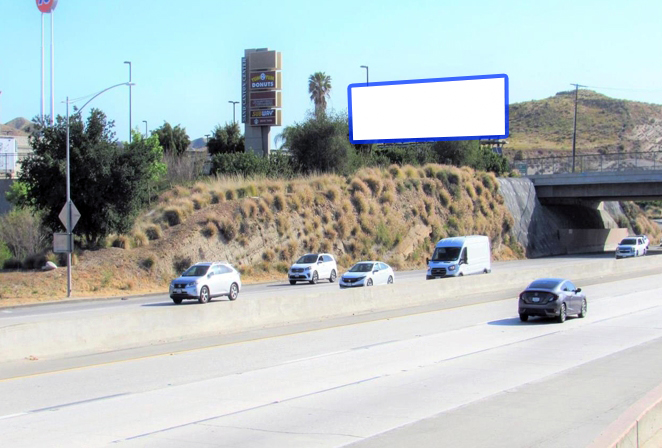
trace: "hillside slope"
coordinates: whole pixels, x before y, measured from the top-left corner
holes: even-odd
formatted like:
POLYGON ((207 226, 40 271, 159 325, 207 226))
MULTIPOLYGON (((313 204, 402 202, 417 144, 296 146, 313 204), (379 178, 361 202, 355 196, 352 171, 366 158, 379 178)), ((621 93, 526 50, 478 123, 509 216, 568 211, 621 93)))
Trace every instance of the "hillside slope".
MULTIPOLYGON (((387 169, 363 169, 351 178, 328 175, 286 181, 225 179, 199 183, 190 188, 177 187, 163 194, 157 206, 140 217, 132 234, 111 239, 117 247, 81 252, 72 271, 76 297, 166 290, 170 280, 192 263, 203 260, 228 260, 241 270, 245 282, 284 278, 288 267, 297 257, 306 252, 323 251, 335 254, 342 271, 361 259, 381 259, 398 269, 422 268, 436 241, 449 235, 484 234, 490 237, 495 259, 517 258, 522 249, 511 239, 512 218, 506 208, 494 175, 464 168, 436 165, 399 167, 394 165, 387 169)), ((66 289, 66 269, 49 272, 1 274, 0 294, 3 298, 63 296, 66 289)))
MULTIPOLYGON (((581 152, 649 151, 659 147, 662 143, 662 105, 658 105, 611 98, 593 91, 580 89, 578 97, 577 133, 576 148, 581 152)), ((526 151, 567 151, 572 149, 572 140, 575 91, 558 92, 554 97, 544 99, 512 104, 509 109, 510 135, 506 148, 510 152, 519 150, 526 151)))

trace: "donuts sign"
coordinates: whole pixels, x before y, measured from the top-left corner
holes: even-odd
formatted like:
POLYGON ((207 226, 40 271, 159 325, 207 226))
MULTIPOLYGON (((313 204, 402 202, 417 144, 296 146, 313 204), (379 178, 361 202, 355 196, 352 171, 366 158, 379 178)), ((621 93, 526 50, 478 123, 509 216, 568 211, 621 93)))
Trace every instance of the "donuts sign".
POLYGON ((50 13, 55 9, 58 2, 58 0, 36 0, 36 4, 40 12, 45 13, 50 13))

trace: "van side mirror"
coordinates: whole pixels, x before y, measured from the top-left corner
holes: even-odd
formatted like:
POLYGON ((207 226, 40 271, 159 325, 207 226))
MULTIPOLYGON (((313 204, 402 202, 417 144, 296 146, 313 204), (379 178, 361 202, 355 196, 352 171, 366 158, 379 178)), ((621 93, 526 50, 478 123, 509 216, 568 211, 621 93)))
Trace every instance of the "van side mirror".
POLYGON ((426 258, 426 265, 429 264, 430 261, 429 258, 426 258))

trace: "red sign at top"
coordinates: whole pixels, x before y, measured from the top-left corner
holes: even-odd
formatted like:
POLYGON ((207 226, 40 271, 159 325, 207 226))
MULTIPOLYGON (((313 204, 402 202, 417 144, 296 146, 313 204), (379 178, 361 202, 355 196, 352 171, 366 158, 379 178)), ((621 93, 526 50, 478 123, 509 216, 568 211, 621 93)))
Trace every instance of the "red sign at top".
POLYGON ((43 13, 51 13, 55 8, 57 4, 58 0, 36 0, 36 3, 39 10, 43 13))

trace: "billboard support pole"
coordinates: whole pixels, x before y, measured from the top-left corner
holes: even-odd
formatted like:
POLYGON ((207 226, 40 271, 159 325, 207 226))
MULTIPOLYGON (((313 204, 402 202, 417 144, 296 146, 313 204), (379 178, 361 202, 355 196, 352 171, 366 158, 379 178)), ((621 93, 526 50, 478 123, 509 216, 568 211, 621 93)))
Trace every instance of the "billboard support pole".
POLYGON ((41 13, 41 88, 40 117, 43 125, 44 117, 44 102, 45 92, 44 81, 45 76, 44 45, 44 13, 41 13))
POLYGON ((54 10, 51 10, 50 14, 51 22, 51 42, 50 46, 51 52, 51 74, 50 78, 51 100, 51 115, 50 119, 51 125, 54 125, 55 118, 54 105, 54 67, 55 63, 54 56, 54 10))

